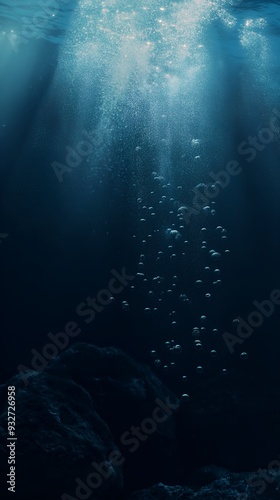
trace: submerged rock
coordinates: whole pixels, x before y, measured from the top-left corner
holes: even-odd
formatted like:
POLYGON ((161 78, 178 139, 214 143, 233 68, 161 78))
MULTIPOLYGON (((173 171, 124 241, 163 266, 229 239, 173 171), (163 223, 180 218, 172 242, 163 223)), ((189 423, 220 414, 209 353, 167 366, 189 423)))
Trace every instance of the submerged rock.
MULTIPOLYGON (((0 456, 1 470, 8 473, 6 440, 7 434, 7 386, 14 385, 16 390, 16 498, 23 500, 67 500, 80 497, 111 500, 118 497, 123 488, 123 482, 127 490, 142 488, 163 480, 171 465, 176 441, 175 434, 174 413, 179 404, 177 399, 159 380, 150 369, 135 362, 117 348, 99 348, 85 344, 76 344, 50 363, 44 372, 31 372, 26 386, 17 375, 0 389, 1 412, 0 419, 0 433, 1 437, 0 456), (155 468, 151 467, 152 462, 156 464, 155 468)), ((0 492, 7 493, 6 484, 2 483, 0 492)))
POLYGON ((162 383, 149 367, 138 363, 118 349, 113 347, 100 348, 82 343, 78 343, 63 353, 48 369, 48 373, 59 373, 63 376, 71 379, 84 388, 92 398, 96 410, 109 427, 114 437, 115 441, 125 457, 125 462, 123 466, 126 488, 134 489, 148 485, 170 477, 173 473, 176 448, 175 421, 176 410, 180 403, 178 398, 169 390, 162 383), (169 404, 170 408, 166 419, 162 418, 162 422, 152 423, 154 411, 160 406, 169 404), (151 467, 151 463, 156 463, 156 467, 151 467), (140 428, 139 433, 135 428, 140 428))
POLYGON ((129 500, 226 500, 260 500, 280 500, 280 470, 271 472, 267 481, 258 473, 234 473, 211 466, 197 471, 195 476, 191 482, 196 484, 185 486, 176 485, 170 486, 160 483, 150 488, 136 492, 129 496, 129 500))
MULTIPOLYGON (((28 386, 24 387, 17 376, 9 383, 16 386, 16 498, 26 500, 40 499, 45 500, 60 498, 63 493, 76 497, 75 491, 78 485, 85 481, 89 474, 96 471, 91 463, 106 464, 110 471, 108 478, 100 483, 95 498, 114 498, 116 492, 121 490, 123 483, 122 469, 111 462, 110 456, 112 452, 118 450, 108 426, 96 412, 91 397, 83 388, 71 380, 46 373, 40 373, 30 376, 28 386)), ((8 471, 6 442, 7 412, 5 408, 0 417, 1 426, 0 431, 3 438, 1 448, 1 471, 8 471)))

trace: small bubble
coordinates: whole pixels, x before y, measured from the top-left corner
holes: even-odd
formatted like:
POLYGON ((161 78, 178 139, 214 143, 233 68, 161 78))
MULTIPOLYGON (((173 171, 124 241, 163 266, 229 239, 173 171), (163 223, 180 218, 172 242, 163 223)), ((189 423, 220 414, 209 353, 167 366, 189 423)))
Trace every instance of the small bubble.
POLYGON ((194 327, 196 328, 193 328, 192 332, 192 336, 197 337, 200 335, 200 329, 198 327, 194 327))
POLYGON ((221 254, 217 252, 213 251, 215 252, 212 252, 211 257, 213 260, 220 260, 221 256, 221 254))
POLYGON ((217 280, 213 282, 213 285, 216 287, 220 286, 222 283, 222 281, 221 280, 217 280))
POLYGON ((206 206, 204 207, 203 208, 203 212, 207 214, 210 214, 208 213, 212 212, 210 208, 210 206, 206 206))
POLYGON ((182 346, 177 344, 177 345, 174 346, 174 351, 179 354, 180 353, 182 352, 182 346))
POLYGON ((181 302, 187 302, 188 300, 188 298, 186 294, 180 294, 179 299, 181 302))

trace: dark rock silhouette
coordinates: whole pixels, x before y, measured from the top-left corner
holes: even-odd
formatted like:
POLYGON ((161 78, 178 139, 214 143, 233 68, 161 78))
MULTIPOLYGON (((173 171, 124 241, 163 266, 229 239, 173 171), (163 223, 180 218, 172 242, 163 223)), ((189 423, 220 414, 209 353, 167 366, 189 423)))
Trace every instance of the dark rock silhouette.
MULTIPOLYGON (((18 374, 0 388, 1 415, 0 420, 0 465, 5 477, 7 467, 7 385, 16 386, 16 493, 14 498, 21 500, 88 500, 141 500, 202 499, 221 500, 225 498, 239 500, 280 500, 279 417, 280 405, 276 386, 269 385, 262 374, 253 378, 234 370, 226 376, 219 376, 198 385, 189 402, 179 404, 178 398, 156 377, 148 366, 137 363, 119 349, 112 347, 101 348, 83 343, 77 343, 50 362, 43 372, 30 372, 27 386, 18 374)), ((5 479, 0 485, 1 493, 7 494, 5 479)))
MULTIPOLYGON (((120 440, 123 432, 129 432, 132 425, 138 426, 152 414, 157 405, 156 400, 178 404, 177 398, 169 392, 148 367, 140 366, 118 349, 112 348, 99 348, 85 344, 77 344, 49 364, 43 373, 34 372, 29 375, 27 387, 17 375, 1 388, 1 401, 5 401, 8 385, 14 385, 16 389, 16 425, 18 440, 16 444, 17 498, 24 500, 55 499, 66 493, 74 497, 78 478, 85 483, 86 479, 90 473, 96 471, 92 466, 92 462, 109 467, 110 474, 94 492, 94 498, 116 498, 123 487, 123 474, 121 466, 116 466, 110 458, 112 452, 120 449, 119 455, 123 458, 123 470, 126 478, 125 486, 127 490, 146 487, 164 478, 164 471, 170 467, 175 444, 175 428, 172 410, 165 421, 157 424, 152 434, 145 436, 145 442, 139 441, 137 452, 131 453, 128 446, 122 444, 120 440)), ((7 412, 5 404, 1 414, 1 460, 2 470, 7 470, 7 453, 6 444, 7 412)))
POLYGON ((253 478, 251 473, 236 473, 230 472, 224 469, 219 469, 215 467, 207 467, 197 471, 197 478, 199 478, 199 484, 187 486, 168 486, 163 484, 159 484, 147 489, 133 493, 128 500, 198 500, 261 500, 279 500, 280 496, 279 488, 280 486, 280 475, 279 471, 270 472, 270 482, 265 482, 260 475, 254 475, 255 486, 250 486, 249 481, 253 478))
MULTIPOLYGON (((111 468, 111 474, 107 481, 103 482, 99 489, 97 498, 115 498, 116 493, 121 490, 123 482, 122 470, 110 463, 109 456, 112 451, 117 449, 110 430, 94 409, 93 401, 83 388, 71 380, 46 373, 34 373, 29 379, 29 385, 25 387, 17 376, 9 382, 16 387, 16 497, 23 500, 61 498, 61 494, 68 493, 75 497, 75 490, 77 486, 75 479, 79 477, 83 480, 93 470, 90 464, 94 461, 100 463, 107 461, 111 468)), ((7 413, 5 408, 1 415, 1 458, 2 472, 7 470, 6 441, 7 413)))

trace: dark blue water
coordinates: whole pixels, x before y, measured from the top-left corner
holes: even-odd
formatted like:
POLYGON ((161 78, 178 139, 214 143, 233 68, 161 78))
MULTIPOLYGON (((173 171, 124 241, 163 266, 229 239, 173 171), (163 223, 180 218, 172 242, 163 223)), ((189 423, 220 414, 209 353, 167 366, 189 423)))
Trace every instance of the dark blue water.
POLYGON ((230 352, 224 336, 225 332, 236 334, 236 318, 246 319, 256 309, 252 302, 268 300, 272 292, 279 288, 279 163, 280 139, 279 44, 280 2, 239 2, 215 0, 115 2, 67 1, 34 2, 17 0, 12 8, 4 1, 0 6, 1 89, 0 98, 1 181, 1 227, 2 357, 3 380, 16 371, 19 363, 32 368, 32 348, 40 353, 49 340, 48 334, 62 331, 69 320, 81 327, 80 336, 68 342, 83 341, 99 345, 117 345, 135 357, 150 364, 159 376, 180 395, 186 392, 192 396, 200 381, 236 367, 246 374, 260 369, 272 381, 279 375, 279 306, 257 327, 230 352), (77 312, 78 305, 108 288, 113 269, 120 273, 123 267, 133 279, 93 316, 92 306, 84 306, 77 312), (215 196, 204 195, 207 184, 216 192, 215 196), (230 162, 232 173, 220 174, 230 162), (184 386, 183 376, 189 377, 189 387, 184 386), (220 254, 213 259, 210 250, 220 254))

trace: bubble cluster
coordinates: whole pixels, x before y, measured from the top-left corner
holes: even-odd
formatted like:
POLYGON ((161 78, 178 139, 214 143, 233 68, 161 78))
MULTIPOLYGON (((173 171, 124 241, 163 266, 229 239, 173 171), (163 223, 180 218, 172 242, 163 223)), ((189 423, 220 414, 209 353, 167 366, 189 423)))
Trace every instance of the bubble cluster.
MULTIPOLYGON (((223 326, 219 324, 219 318, 214 312, 221 297, 220 289, 223 285, 224 268, 227 261, 224 255, 231 252, 224 246, 228 236, 225 228, 218 224, 218 208, 214 201, 203 207, 199 215, 200 221, 192 220, 192 226, 185 223, 185 218, 188 208, 185 202, 185 187, 180 184, 176 186, 166 181, 163 175, 153 172, 150 182, 151 187, 148 193, 141 190, 136 198, 136 207, 139 220, 138 237, 140 249, 139 253, 135 300, 140 297, 147 327, 153 331, 154 325, 164 332, 165 338, 157 342, 156 349, 151 348, 150 355, 154 367, 162 373, 171 373, 178 378, 178 391, 181 384, 191 384, 205 377, 216 369, 218 373, 227 373, 227 369, 219 366, 223 350, 221 349, 223 326), (194 366, 189 370, 187 361, 188 377, 184 372, 186 359, 194 366)), ((201 140, 195 137, 192 141, 192 147, 196 149, 201 147, 201 140)), ((182 387, 181 401, 189 401, 189 396, 182 387)), ((212 184, 208 186, 210 192, 215 192, 216 185, 212 184)), ((198 184, 195 189, 205 188, 205 184, 198 184)), ((240 359, 246 359, 243 352, 240 359)))

